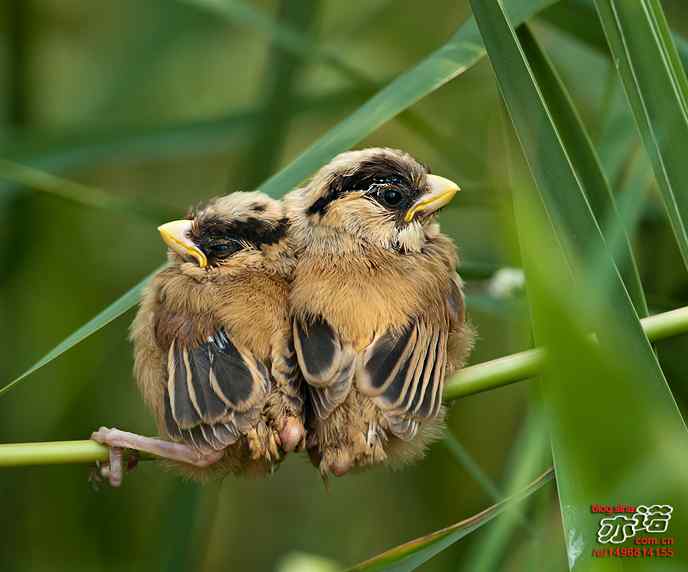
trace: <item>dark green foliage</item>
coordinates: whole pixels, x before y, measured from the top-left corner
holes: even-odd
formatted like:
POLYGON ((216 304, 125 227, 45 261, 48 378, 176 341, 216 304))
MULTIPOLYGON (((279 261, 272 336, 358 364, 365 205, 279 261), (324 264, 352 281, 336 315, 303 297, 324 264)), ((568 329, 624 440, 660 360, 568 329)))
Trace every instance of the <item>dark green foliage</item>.
POLYGON ((390 570, 567 570, 567 553, 585 569, 608 569, 590 556, 597 519, 585 507, 594 502, 675 503, 674 536, 688 529, 685 493, 685 370, 686 336, 659 343, 657 360, 636 319, 641 316, 688 304, 685 177, 686 81, 681 64, 688 7, 677 1, 501 0, 345 3, 332 0, 208 0, 45 3, 7 0, 0 10, 3 54, 0 89, 0 326, 0 385, 21 381, 1 396, 0 442, 84 439, 101 424, 150 434, 154 428, 133 386, 127 328, 145 277, 165 260, 155 224, 184 214, 188 206, 231 190, 257 188, 279 197, 336 154, 353 146, 383 145, 403 148, 464 189, 441 215, 442 227, 460 245, 470 317, 480 333, 472 364, 529 348, 534 340, 551 348, 551 358, 542 379, 459 399, 450 410, 449 425, 458 442, 433 447, 425 461, 401 472, 376 471, 332 481, 327 492, 305 459, 291 458, 270 480, 228 480, 201 488, 183 483, 155 463, 145 463, 117 490, 90 491, 86 467, 75 465, 1 470, 2 510, 0 568, 9 572, 43 569, 303 570, 305 560, 324 572, 342 568, 398 545, 361 569, 390 570), (553 461, 560 495, 545 480, 534 481, 553 461), (525 288, 507 270, 524 266, 525 288), (494 505, 497 499, 515 495, 523 502, 494 505), (429 537, 424 535, 468 518, 467 522, 429 537))

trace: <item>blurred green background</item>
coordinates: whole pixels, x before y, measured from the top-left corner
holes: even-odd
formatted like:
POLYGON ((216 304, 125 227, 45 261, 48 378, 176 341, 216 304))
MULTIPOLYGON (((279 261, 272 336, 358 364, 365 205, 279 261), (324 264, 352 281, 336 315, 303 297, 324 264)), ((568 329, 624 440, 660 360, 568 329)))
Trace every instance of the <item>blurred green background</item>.
MULTIPOLYGON (((122 199, 110 208, 82 205, 35 186, 19 185, 8 164, 0 163, 0 380, 9 381, 164 261, 165 250, 156 231, 157 224, 185 212, 189 205, 234 190, 252 190, 369 98, 379 88, 445 42, 471 13, 467 2, 290 0, 238 3, 207 0, 167 1, 3 0, 0 12, 0 157, 86 185, 79 195, 98 201, 97 188, 122 199)), ((202 487, 184 482, 152 463, 143 463, 118 490, 93 491, 88 482, 89 467, 75 465, 13 469, 0 471, 0 570, 306 570, 298 553, 318 555, 348 566, 402 542, 468 517, 494 502, 485 481, 478 483, 452 449, 438 442, 423 461, 398 473, 380 469, 330 482, 327 490, 305 458, 292 456, 270 480, 229 479, 202 487)), ((382 145, 405 149, 465 189, 441 216, 442 229, 456 239, 464 264, 470 315, 480 334, 472 364, 530 347, 528 317, 520 286, 505 289, 501 268, 520 266, 509 223, 510 197, 505 187, 504 112, 487 59, 414 106, 411 120, 391 120, 358 146, 382 145)), ((101 424, 151 434, 155 429, 134 387, 128 331, 130 311, 0 399, 0 442, 84 439, 101 424)), ((459 400, 450 408, 449 429, 489 478, 504 490, 527 441, 526 418, 537 409, 537 392, 532 381, 459 400)), ((535 19, 534 29, 561 74, 596 144, 613 112, 628 114, 609 55, 594 47, 597 22, 570 22, 563 32, 560 6, 535 19)), ((651 311, 661 311, 688 303, 688 282, 650 177, 634 178, 633 165, 644 158, 633 130, 627 133, 632 154, 613 189, 622 193, 626 184, 641 184, 649 198, 634 245, 651 311)), ((551 483, 521 508, 529 523, 509 530, 494 564, 497 570, 566 570, 566 557, 556 494, 551 483)), ((494 522, 431 560, 422 570, 472 570, 494 522)), ((668 379, 686 379, 685 337, 662 343, 658 353, 668 379)), ((662 2, 674 31, 688 30, 688 5, 679 0, 662 2)), ((551 464, 545 438, 527 450, 536 451, 531 478, 551 464)), ((688 389, 671 385, 684 415, 688 408, 688 389)))

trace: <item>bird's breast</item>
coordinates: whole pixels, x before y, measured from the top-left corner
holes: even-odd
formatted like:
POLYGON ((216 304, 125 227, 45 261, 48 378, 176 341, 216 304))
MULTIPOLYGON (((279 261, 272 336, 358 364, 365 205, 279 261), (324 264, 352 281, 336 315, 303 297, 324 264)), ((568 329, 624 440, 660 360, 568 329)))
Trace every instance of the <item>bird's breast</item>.
POLYGON ((371 258, 361 260, 350 256, 326 260, 321 259, 310 264, 308 260, 302 260, 297 267, 291 293, 292 310, 303 315, 320 315, 332 325, 343 339, 357 346, 366 347, 377 333, 396 328, 401 329, 407 324, 412 316, 422 313, 427 305, 427 289, 415 274, 398 265, 382 264, 371 258))

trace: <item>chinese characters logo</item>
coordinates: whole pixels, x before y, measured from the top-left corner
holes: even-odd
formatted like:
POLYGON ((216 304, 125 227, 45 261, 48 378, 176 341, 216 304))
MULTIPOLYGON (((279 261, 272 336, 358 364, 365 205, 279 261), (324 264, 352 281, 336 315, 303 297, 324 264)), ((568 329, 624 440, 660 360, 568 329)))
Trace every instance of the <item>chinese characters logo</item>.
POLYGON ((620 514, 602 519, 597 534, 598 542, 602 544, 612 543, 620 544, 633 537, 640 532, 655 533, 663 533, 667 531, 673 508, 669 505, 638 505, 635 511, 628 515, 620 514))

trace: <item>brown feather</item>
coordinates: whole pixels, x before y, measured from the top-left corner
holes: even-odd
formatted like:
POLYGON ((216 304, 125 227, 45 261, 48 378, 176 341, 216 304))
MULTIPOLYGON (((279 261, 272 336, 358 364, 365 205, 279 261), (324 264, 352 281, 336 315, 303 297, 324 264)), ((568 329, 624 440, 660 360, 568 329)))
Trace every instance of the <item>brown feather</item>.
MULTIPOLYGON (((292 259, 286 237, 277 232, 260 234, 253 231, 251 236, 271 238, 268 245, 241 250, 219 264, 203 269, 171 252, 171 265, 157 274, 144 292, 139 310, 131 329, 135 358, 135 375, 139 389, 155 417, 161 435, 167 439, 184 441, 201 451, 225 450, 224 460, 205 468, 191 467, 176 463, 175 467, 196 479, 227 472, 246 473, 266 473, 283 457, 279 447, 281 429, 288 417, 301 418, 303 405, 299 375, 290 352, 290 326, 287 306, 292 259), (243 370, 247 386, 238 392, 237 377, 243 370)), ((257 217, 276 228, 285 221, 283 208, 278 202, 257 193, 236 193, 195 211, 199 221, 212 216, 215 226, 219 221, 244 221, 255 228, 257 217)))
POLYGON ((344 193, 331 186, 343 177, 356 180, 361 170, 372 172, 377 163, 382 172, 396 171, 409 184, 423 185, 426 169, 405 153, 387 149, 370 149, 342 154, 316 174, 308 185, 286 197, 291 223, 289 237, 298 255, 290 296, 297 352, 311 398, 308 448, 324 473, 342 474, 350 468, 385 462, 406 462, 421 455, 426 445, 441 433, 441 396, 445 377, 463 364, 472 344, 473 333, 465 321, 461 283, 456 274, 457 254, 452 241, 442 234, 433 218, 400 226, 398 217, 357 189, 344 193), (333 396, 334 382, 350 364, 354 364, 353 381, 333 396), (325 346, 329 335, 331 351, 316 364, 308 347, 325 346), (325 323, 332 333, 325 336, 320 325, 313 331, 322 339, 308 342, 308 324, 325 323), (342 348, 351 348, 351 355, 342 356, 342 348), (323 371, 326 375, 314 375, 313 369, 323 371))

